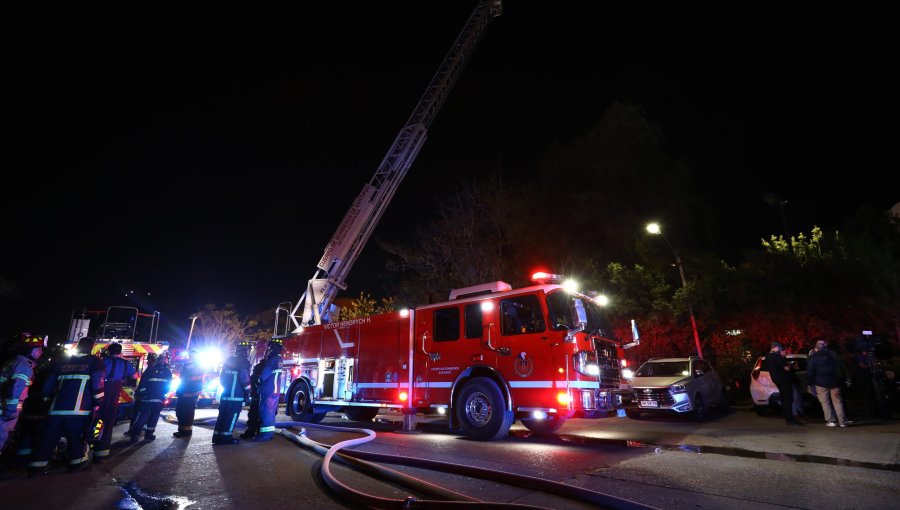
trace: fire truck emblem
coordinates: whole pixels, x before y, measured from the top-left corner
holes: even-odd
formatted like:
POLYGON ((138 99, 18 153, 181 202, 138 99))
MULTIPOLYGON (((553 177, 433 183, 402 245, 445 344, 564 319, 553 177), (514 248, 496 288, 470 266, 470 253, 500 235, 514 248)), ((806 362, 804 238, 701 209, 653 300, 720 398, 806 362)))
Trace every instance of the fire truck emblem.
POLYGON ((521 377, 527 377, 531 375, 533 371, 534 367, 534 362, 532 357, 528 356, 525 352, 521 352, 518 356, 514 364, 515 370, 517 375, 521 377))

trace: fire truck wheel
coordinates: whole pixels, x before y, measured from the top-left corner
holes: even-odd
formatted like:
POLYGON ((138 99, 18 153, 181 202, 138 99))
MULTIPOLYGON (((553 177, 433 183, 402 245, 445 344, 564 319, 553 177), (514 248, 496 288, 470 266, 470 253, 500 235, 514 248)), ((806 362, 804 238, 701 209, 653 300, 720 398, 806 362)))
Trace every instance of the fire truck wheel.
POLYGON ((343 410, 344 412, 351 421, 369 422, 377 416, 379 409, 372 407, 348 407, 343 410))
POLYGON ((559 430, 563 426, 567 419, 556 416, 558 417, 555 417, 542 420, 528 419, 522 419, 522 424, 532 432, 537 435, 548 435, 553 434, 559 430))
MULTIPOLYGON (((290 416, 293 420, 303 422, 313 422, 314 416, 309 385, 304 381, 299 381, 290 387, 286 400, 286 414, 290 416)), ((324 418, 324 413, 319 420, 324 418)))
POLYGON ((485 377, 477 377, 468 382, 463 388, 460 394, 457 407, 460 426, 469 436, 479 440, 493 440, 506 436, 514 420, 514 413, 507 410, 503 396, 499 388, 495 382, 485 377))

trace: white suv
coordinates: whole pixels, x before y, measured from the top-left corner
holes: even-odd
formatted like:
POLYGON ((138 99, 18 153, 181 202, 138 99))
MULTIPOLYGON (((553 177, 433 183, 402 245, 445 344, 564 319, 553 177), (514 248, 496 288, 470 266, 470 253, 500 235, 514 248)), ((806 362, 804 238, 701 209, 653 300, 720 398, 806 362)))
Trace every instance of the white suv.
POLYGON ((652 359, 643 364, 635 373, 631 381, 633 392, 631 407, 626 408, 627 417, 638 419, 645 413, 694 413, 695 419, 702 420, 707 419, 709 406, 714 406, 724 410, 728 406, 725 386, 709 362, 693 356, 688 358, 676 358, 652 359))

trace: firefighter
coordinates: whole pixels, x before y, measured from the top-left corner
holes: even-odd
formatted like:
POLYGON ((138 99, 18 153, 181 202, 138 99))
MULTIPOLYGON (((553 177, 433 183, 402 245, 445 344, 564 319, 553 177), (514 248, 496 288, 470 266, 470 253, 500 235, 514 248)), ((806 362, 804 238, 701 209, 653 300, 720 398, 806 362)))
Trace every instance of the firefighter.
POLYGON ((283 364, 281 353, 284 343, 279 339, 272 339, 269 343, 259 379, 259 389, 260 405, 259 409, 260 419, 260 425, 259 433, 254 440, 260 442, 271 440, 275 429, 275 419, 281 392, 283 364))
POLYGON ((86 467, 89 456, 88 446, 85 440, 94 415, 103 404, 105 376, 103 361, 91 354, 94 342, 93 338, 85 337, 80 339, 72 356, 66 357, 53 364, 43 387, 44 399, 52 398, 45 429, 34 457, 28 468, 29 477, 46 473, 46 468, 61 435, 66 437, 68 449, 69 471, 77 471, 86 467))
POLYGON ((15 454, 11 462, 12 467, 26 467, 41 439, 41 435, 49 408, 50 402, 44 399, 43 388, 46 380, 50 373, 53 362, 66 354, 62 345, 50 351, 45 350, 36 367, 32 383, 28 391, 28 395, 23 404, 16 431, 16 439, 15 454))
POLYGON ((150 353, 147 358, 149 366, 143 373, 138 387, 135 393, 137 401, 134 420, 126 434, 130 437, 129 442, 133 443, 138 441, 142 431, 144 440, 151 441, 155 439, 155 429, 164 403, 165 397, 172 379, 172 374, 167 365, 167 357, 150 353))
POLYGON ((0 366, 0 411, 0 453, 3 450, 18 420, 22 405, 28 394, 28 388, 32 383, 36 362, 43 352, 45 345, 45 339, 25 333, 16 347, 16 356, 0 366))
POLYGON ((214 445, 221 445, 236 444, 241 441, 233 436, 233 429, 245 401, 249 400, 251 387, 250 380, 250 365, 248 359, 250 345, 249 341, 241 341, 236 345, 234 353, 224 364, 219 376, 220 384, 224 389, 220 399, 218 415, 212 440, 214 445))
POLYGON ((249 403, 246 431, 241 435, 241 439, 253 439, 258 435, 260 427, 260 407, 259 384, 259 378, 265 365, 265 358, 259 361, 254 365, 250 375, 251 388, 250 393, 250 405, 249 403))
POLYGON ((176 405, 176 415, 178 422, 178 429, 172 436, 179 438, 189 438, 192 434, 192 429, 198 397, 203 388, 203 370, 196 361, 199 352, 191 348, 188 354, 188 359, 183 365, 180 376, 180 383, 176 393, 177 400, 176 405))
POLYGON ((122 343, 113 343, 108 346, 104 360, 105 384, 105 392, 107 396, 100 411, 100 418, 103 422, 101 436, 94 450, 93 459, 94 463, 102 463, 107 459, 110 453, 110 447, 115 424, 117 420, 120 401, 119 397, 127 379, 138 379, 139 375, 131 363, 121 357, 122 343))

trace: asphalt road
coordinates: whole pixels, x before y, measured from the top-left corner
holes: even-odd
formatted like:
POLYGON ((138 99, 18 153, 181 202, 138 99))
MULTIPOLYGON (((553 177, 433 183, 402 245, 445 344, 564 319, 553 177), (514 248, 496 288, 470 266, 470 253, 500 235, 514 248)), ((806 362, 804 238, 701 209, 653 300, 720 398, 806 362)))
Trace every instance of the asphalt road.
MULTIPOLYGON (((657 417, 639 420, 613 417, 596 420, 572 420, 554 437, 534 437, 517 424, 507 439, 488 443, 473 441, 448 430, 444 419, 420 416, 416 434, 400 433, 400 415, 381 415, 372 423, 351 422, 334 412, 322 423, 338 430, 306 430, 307 437, 326 444, 363 436, 351 428, 363 427, 376 431, 375 439, 352 449, 416 459, 428 459, 545 479, 664 509, 731 508, 754 508, 896 508, 900 497, 900 421, 860 420, 847 429, 825 427, 820 418, 802 427, 788 427, 776 416, 759 417, 747 408, 738 408, 700 424, 685 417, 657 417)), ((327 508, 359 508, 361 503, 338 496, 322 478, 322 456, 281 436, 269 442, 212 447, 212 423, 197 427, 190 441, 170 437, 175 425, 161 422, 155 442, 115 443, 110 461, 79 473, 67 474, 61 464, 49 475, 29 480, 22 470, 0 470, 0 491, 4 508, 112 509, 327 508)), ((453 474, 445 467, 438 470, 382 463, 386 466, 481 501, 524 504, 556 509, 597 509, 596 505, 542 492, 534 482, 521 487, 484 478, 453 474)), ((359 492, 398 502, 410 496, 428 500, 435 497, 388 481, 383 473, 372 477, 338 463, 330 464, 336 479, 359 492)), ((216 409, 198 410, 198 420, 215 419, 216 409)), ((117 439, 127 427, 124 422, 116 426, 117 439)))

